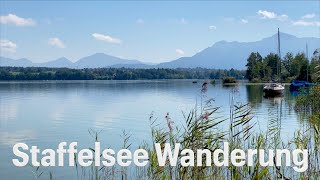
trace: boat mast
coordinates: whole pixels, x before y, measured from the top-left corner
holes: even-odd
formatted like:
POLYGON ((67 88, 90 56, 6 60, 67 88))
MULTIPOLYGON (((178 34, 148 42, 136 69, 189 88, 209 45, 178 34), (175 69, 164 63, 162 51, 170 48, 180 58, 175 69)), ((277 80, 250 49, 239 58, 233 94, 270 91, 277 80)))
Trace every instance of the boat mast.
POLYGON ((308 83, 309 69, 309 65, 308 52, 308 45, 306 42, 306 51, 307 65, 307 81, 308 83))
POLYGON ((280 70, 281 66, 280 68, 281 65, 281 59, 280 44, 280 32, 278 27, 278 47, 277 52, 279 60, 277 62, 277 75, 279 79, 280 77, 281 68, 280 70))

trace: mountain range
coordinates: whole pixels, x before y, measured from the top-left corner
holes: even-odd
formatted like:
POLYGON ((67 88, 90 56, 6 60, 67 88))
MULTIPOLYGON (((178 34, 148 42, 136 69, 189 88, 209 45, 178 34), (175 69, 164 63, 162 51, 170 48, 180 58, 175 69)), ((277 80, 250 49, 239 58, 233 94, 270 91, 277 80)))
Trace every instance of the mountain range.
MULTIPOLYGON (((66 58, 63 57, 55 60, 43 63, 34 63, 30 60, 24 58, 15 60, 10 58, 0 57, 0 66, 32 67, 56 67, 79 68, 96 68, 111 67, 144 68, 194 68, 199 67, 217 69, 228 69, 232 68, 237 69, 245 69, 246 60, 251 52, 259 52, 263 57, 272 52, 277 53, 277 34, 274 35, 255 42, 239 42, 235 41, 231 42, 224 41, 220 41, 190 57, 182 57, 178 59, 163 63, 155 64, 144 63, 138 60, 123 59, 102 53, 98 53, 82 58, 75 62, 72 62, 66 58)), ((306 44, 308 44, 309 54, 310 58, 314 50, 320 47, 320 38, 309 37, 301 38, 285 33, 280 33, 281 41, 281 55, 283 56, 288 52, 297 53, 306 51, 306 44)))

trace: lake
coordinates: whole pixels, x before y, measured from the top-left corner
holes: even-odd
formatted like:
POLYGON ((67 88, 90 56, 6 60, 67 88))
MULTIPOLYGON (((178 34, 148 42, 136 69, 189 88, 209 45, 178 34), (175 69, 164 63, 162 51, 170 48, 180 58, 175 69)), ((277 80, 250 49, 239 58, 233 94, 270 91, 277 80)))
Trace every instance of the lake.
MULTIPOLYGON (((123 141, 121 137, 123 129, 131 136, 130 141, 134 147, 150 140, 151 132, 149 119, 151 112, 160 124, 165 124, 165 114, 169 113, 176 126, 184 126, 183 112, 187 113, 200 103, 200 91, 203 80, 199 80, 195 85, 191 80, 139 80, 135 81, 47 81, 39 82, 35 81, 13 82, 0 82, 0 177, 7 177, 11 179, 34 179, 32 173, 32 167, 17 168, 12 163, 13 154, 12 146, 19 142, 26 142, 29 146, 36 145, 41 149, 51 148, 56 149, 59 143, 64 141, 69 142, 78 141, 78 149, 92 147, 95 141, 88 131, 91 129, 98 132, 103 148, 120 149, 123 141)), ((306 124, 294 110, 294 97, 289 91, 287 85, 284 97, 270 98, 263 98, 262 85, 248 84, 242 81, 236 88, 235 98, 236 102, 251 103, 257 124, 253 130, 257 132, 266 130, 268 126, 268 119, 273 118, 281 119, 280 124, 282 128, 281 135, 284 139, 292 137, 295 130, 306 124)), ((218 83, 214 85, 208 84, 207 96, 215 99, 215 106, 221 106, 218 116, 229 117, 229 100, 233 87, 227 87, 218 83)), ((70 167, 52 169, 55 178, 71 179, 76 177, 76 171, 70 167)), ((48 179, 48 174, 44 174, 44 179, 48 179)), ((222 129, 228 127, 222 125, 222 129)))

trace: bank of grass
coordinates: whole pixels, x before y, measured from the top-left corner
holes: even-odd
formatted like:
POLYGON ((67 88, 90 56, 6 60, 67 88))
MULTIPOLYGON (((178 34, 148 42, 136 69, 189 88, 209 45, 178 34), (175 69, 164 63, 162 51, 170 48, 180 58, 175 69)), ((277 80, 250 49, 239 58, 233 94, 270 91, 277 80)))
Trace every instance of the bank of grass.
MULTIPOLYGON (((274 114, 273 118, 268 119, 268 127, 266 132, 256 132, 253 130, 256 123, 253 117, 253 110, 249 104, 238 104, 236 101, 236 90, 230 91, 230 112, 228 117, 220 117, 219 112, 220 108, 215 103, 214 99, 208 99, 206 95, 207 87, 203 87, 201 91, 201 96, 203 101, 199 103, 197 107, 184 115, 185 123, 184 127, 177 127, 167 113, 162 123, 151 115, 150 121, 152 144, 143 143, 140 147, 147 150, 149 155, 149 164, 144 167, 133 167, 133 170, 121 167, 94 167, 86 168, 76 167, 78 174, 78 179, 102 180, 103 179, 155 179, 168 180, 188 179, 192 180, 213 179, 225 179, 244 180, 251 179, 255 180, 264 179, 281 179, 288 180, 293 179, 320 179, 320 135, 318 126, 312 124, 308 127, 297 130, 292 139, 284 141, 281 137, 281 116, 274 114), (229 142, 229 151, 236 149, 241 149, 245 151, 249 149, 264 149, 266 153, 266 159, 268 159, 268 149, 309 149, 308 162, 308 170, 302 173, 295 172, 292 167, 285 166, 284 161, 280 166, 264 167, 260 166, 258 159, 254 158, 253 166, 236 167, 231 164, 227 167, 218 167, 213 164, 210 166, 205 166, 205 157, 202 157, 203 166, 199 166, 183 167, 180 162, 181 156, 179 152, 178 162, 177 166, 170 166, 168 160, 164 166, 159 166, 158 163, 154 143, 170 143, 172 148, 176 142, 181 144, 180 149, 190 149, 195 152, 199 149, 208 149, 212 151, 219 149, 223 149, 223 142, 229 142), (228 123, 228 129, 221 128, 222 123, 228 123)), ((123 138, 123 148, 130 148, 131 144, 130 136, 124 132, 123 138)), ((99 142, 98 133, 92 133, 95 140, 99 142)), ((54 174, 50 176, 54 178, 54 174)), ((195 153, 195 160, 197 158, 195 153)))
POLYGON ((296 103, 296 109, 299 111, 304 113, 309 116, 312 121, 317 121, 315 122, 320 123, 320 65, 319 65, 317 66, 316 66, 314 71, 316 72, 314 75, 314 79, 318 80, 317 81, 314 86, 313 86, 309 89, 301 89, 301 93, 300 94, 297 98, 296 103))
POLYGON ((235 79, 237 78, 231 77, 225 77, 222 79, 222 83, 225 84, 231 84, 239 82, 235 79))

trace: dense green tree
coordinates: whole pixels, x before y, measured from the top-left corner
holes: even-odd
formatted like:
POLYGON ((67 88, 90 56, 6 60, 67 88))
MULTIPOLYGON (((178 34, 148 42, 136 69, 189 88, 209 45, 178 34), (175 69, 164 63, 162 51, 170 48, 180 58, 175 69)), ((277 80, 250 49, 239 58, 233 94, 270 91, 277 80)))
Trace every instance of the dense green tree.
POLYGON ((310 69, 310 74, 312 81, 316 82, 320 80, 320 61, 318 59, 312 58, 309 69, 310 69))
POLYGON ((252 52, 249 57, 248 57, 246 66, 247 66, 246 76, 251 82, 254 79, 260 79, 261 77, 261 70, 263 65, 262 64, 262 56, 257 52, 258 53, 254 53, 252 52))
POLYGON ((288 77, 293 76, 294 72, 293 74, 292 67, 292 63, 294 58, 292 53, 288 52, 285 56, 282 63, 283 63, 282 66, 283 64, 283 69, 282 73, 286 73, 286 77, 288 77))
POLYGON ((271 71, 271 75, 273 79, 278 79, 278 70, 280 74, 280 59, 278 55, 273 53, 271 53, 267 55, 263 60, 265 62, 266 66, 270 67, 271 71))
POLYGON ((260 58, 258 53, 251 53, 247 61, 247 65, 246 77, 251 81, 269 81, 273 79, 289 82, 293 80, 303 80, 314 81, 316 80, 315 69, 317 65, 317 61, 312 61, 310 65, 304 53, 299 53, 294 56, 292 53, 287 53, 282 61, 276 54, 271 53, 262 59, 260 58))
POLYGON ((293 60, 292 67, 294 69, 297 81, 298 80, 305 80, 310 79, 309 72, 310 72, 309 65, 308 61, 304 53, 298 53, 293 60))

